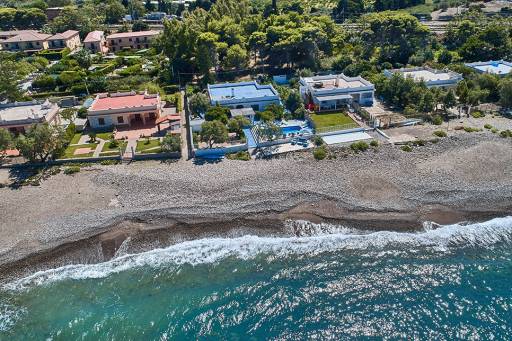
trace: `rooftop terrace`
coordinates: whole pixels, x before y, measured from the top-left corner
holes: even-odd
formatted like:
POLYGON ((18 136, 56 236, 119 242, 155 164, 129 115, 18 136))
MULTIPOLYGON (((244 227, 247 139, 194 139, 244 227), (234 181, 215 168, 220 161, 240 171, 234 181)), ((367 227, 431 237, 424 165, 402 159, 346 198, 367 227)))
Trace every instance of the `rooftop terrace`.
POLYGON ((273 97, 278 96, 277 91, 270 85, 261 85, 254 81, 254 82, 227 83, 221 84, 208 85, 208 90, 211 100, 214 102, 237 99, 252 99, 266 97, 273 97))
POLYGON ((480 62, 470 63, 464 64, 467 66, 476 70, 481 73, 488 73, 498 75, 504 75, 509 74, 512 70, 512 63, 505 61, 501 60, 499 61, 492 61, 480 62))
POLYGON ((20 102, 4 104, 0 104, 0 124, 9 124, 13 123, 27 120, 34 121, 40 121, 45 118, 49 119, 48 115, 52 116, 58 111, 58 107, 54 104, 47 102, 41 104, 36 101, 29 102, 20 102))
POLYGON ((358 88, 365 87, 373 85, 362 77, 349 77, 343 74, 337 75, 331 75, 308 77, 302 78, 301 82, 305 85, 307 85, 316 89, 323 89, 327 90, 336 89, 343 89, 358 88))

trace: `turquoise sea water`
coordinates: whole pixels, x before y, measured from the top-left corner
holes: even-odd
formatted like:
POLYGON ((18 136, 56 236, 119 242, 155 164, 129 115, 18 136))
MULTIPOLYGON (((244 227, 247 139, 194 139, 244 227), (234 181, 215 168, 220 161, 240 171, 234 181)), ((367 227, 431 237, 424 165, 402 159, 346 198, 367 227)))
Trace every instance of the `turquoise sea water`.
POLYGON ((236 238, 218 238, 197 240, 137 255, 125 255, 103 264, 70 266, 43 272, 9 284, 0 290, 0 340, 146 340, 231 339, 250 340, 348 339, 371 337, 395 339, 416 339, 451 340, 460 339, 503 340, 512 339, 512 217, 477 224, 441 226, 418 233, 400 233, 388 232, 368 233, 331 226, 308 225, 301 237, 279 238, 247 236, 236 238))

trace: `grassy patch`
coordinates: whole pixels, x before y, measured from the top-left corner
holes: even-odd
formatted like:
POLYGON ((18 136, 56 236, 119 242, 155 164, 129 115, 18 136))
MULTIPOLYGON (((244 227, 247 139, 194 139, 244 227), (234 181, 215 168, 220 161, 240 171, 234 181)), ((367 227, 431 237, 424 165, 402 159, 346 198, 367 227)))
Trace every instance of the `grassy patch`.
POLYGON ((96 138, 102 139, 103 140, 107 140, 107 141, 111 139, 113 134, 113 132, 102 132, 100 133, 96 133, 96 138))
POLYGON ((311 114, 311 118, 316 129, 320 129, 325 128, 339 126, 352 125, 357 128, 357 124, 349 115, 342 113, 329 113, 327 114, 311 114))
POLYGON ((137 141, 136 152, 139 153, 143 154, 154 153, 160 153, 161 151, 161 144, 159 139, 152 139, 148 140, 144 139, 145 140, 139 140, 137 141))
POLYGON ((118 146, 112 145, 110 141, 109 141, 104 144, 104 145, 100 154, 103 155, 114 155, 119 153, 119 148, 123 153, 126 148, 127 144, 127 142, 125 141, 118 141, 118 146))
POLYGON ((89 143, 87 144, 69 146, 65 149, 64 153, 61 157, 61 159, 77 158, 92 157, 97 146, 97 144, 93 143, 89 143), (74 154, 76 150, 82 148, 91 148, 91 152, 84 154, 76 155, 74 154))
POLYGON ((70 142, 70 144, 77 144, 79 141, 82 135, 81 133, 75 133, 73 137, 70 142))

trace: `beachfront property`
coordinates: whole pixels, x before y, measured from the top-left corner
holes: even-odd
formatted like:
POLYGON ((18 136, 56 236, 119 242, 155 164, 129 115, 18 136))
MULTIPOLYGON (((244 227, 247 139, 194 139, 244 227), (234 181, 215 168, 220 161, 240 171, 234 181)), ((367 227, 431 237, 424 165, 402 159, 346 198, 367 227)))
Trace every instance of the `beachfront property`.
POLYGON ((99 129, 110 128, 113 126, 142 126, 148 124, 154 124, 160 118, 162 110, 161 105, 161 100, 159 94, 138 93, 133 91, 131 92, 104 94, 98 94, 89 108, 87 114, 89 125, 92 129, 99 129))
POLYGON ((501 77, 508 75, 512 70, 512 63, 504 60, 500 60, 498 61, 477 62, 471 63, 466 63, 465 66, 469 67, 479 73, 485 73, 490 74, 497 75, 501 77))
POLYGON ((343 74, 331 74, 327 75, 300 78, 300 92, 303 99, 307 106, 315 111, 325 111, 336 110, 351 104, 356 103, 363 106, 370 106, 373 104, 375 88, 373 84, 361 77, 349 77, 343 74))
MULTIPOLYGON (((2 50, 14 52, 35 52, 48 49, 49 45, 48 39, 53 35, 38 32, 33 30, 26 30, 22 31, 8 31, 8 34, 12 34, 14 32, 19 32, 18 34, 9 36, 5 39, 0 41, 0 43, 2 50)), ((5 31, 3 36, 5 37, 5 31)))
POLYGON ((255 81, 251 82, 228 83, 208 85, 208 92, 211 105, 218 105, 234 109, 251 108, 255 111, 263 111, 269 104, 282 104, 278 93, 271 84, 260 85, 255 81))
POLYGON ((62 49, 69 48, 72 52, 81 46, 81 41, 79 36, 79 32, 74 30, 68 30, 62 33, 58 33, 48 38, 48 49, 60 50, 62 49))
POLYGON ((120 51, 128 49, 136 50, 145 49, 149 48, 152 40, 161 33, 157 31, 141 31, 139 32, 128 32, 111 34, 106 37, 108 48, 113 52, 120 51))
POLYGON ((452 71, 446 70, 439 70, 428 67, 417 67, 413 68, 405 68, 388 70, 384 70, 384 75, 389 78, 394 74, 397 73, 403 74, 404 78, 410 77, 416 82, 424 82, 428 88, 435 87, 440 87, 444 88, 455 87, 463 78, 461 74, 452 71))
POLYGON ((108 48, 106 39, 103 31, 93 31, 89 33, 88 34, 84 40, 84 47, 92 53, 98 53, 105 54, 108 52, 108 48))
POLYGON ((17 102, 4 104, 0 104, 0 128, 6 129, 15 134, 24 133, 31 125, 41 123, 60 123, 59 109, 58 105, 47 100, 43 103, 37 101, 21 102, 17 102))

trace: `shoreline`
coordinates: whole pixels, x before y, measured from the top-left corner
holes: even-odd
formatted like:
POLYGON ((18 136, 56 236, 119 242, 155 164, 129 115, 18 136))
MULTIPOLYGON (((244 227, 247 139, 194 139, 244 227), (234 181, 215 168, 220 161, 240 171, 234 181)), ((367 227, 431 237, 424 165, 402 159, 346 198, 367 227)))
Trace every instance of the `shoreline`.
POLYGON ((407 153, 394 146, 387 145, 357 155, 339 147, 331 150, 335 158, 318 162, 308 153, 296 153, 273 159, 243 162, 227 160, 220 163, 198 165, 186 160, 170 164, 146 161, 125 165, 88 167, 73 176, 58 174, 43 181, 40 186, 30 186, 19 189, 0 188, 2 218, 0 224, 0 282, 35 271, 75 263, 100 262, 111 258, 126 239, 130 238, 129 253, 141 252, 189 239, 247 234, 283 235, 293 233, 285 228, 285 220, 306 220, 315 223, 326 222, 364 230, 420 231, 425 221, 447 224, 469 221, 478 222, 512 214, 512 145, 510 141, 484 132, 443 139, 437 144, 431 143, 407 153))

